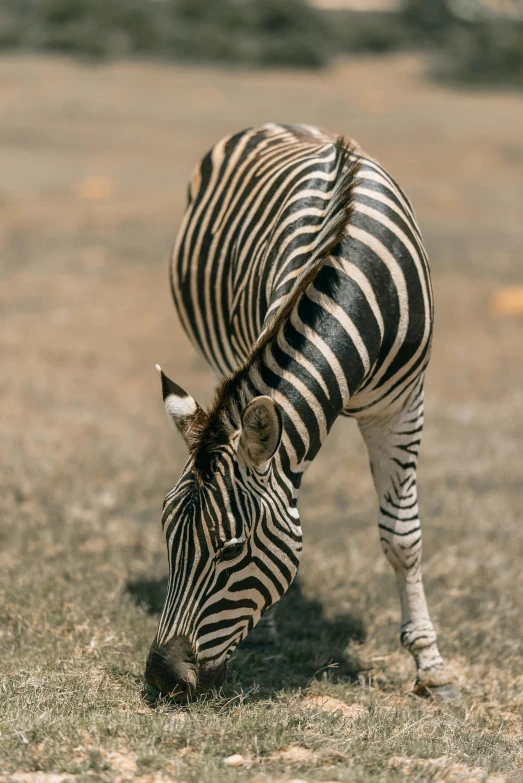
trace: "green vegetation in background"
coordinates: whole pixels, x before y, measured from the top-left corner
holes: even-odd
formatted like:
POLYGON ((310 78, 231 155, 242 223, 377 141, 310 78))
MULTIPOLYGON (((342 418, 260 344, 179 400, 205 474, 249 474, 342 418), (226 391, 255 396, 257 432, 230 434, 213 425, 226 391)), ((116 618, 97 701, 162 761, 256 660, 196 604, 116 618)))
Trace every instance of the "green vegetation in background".
POLYGON ((405 0, 402 16, 411 31, 413 39, 434 49, 437 55, 435 71, 437 75, 453 80, 475 83, 523 85, 523 18, 497 15, 492 12, 488 4, 477 0, 466 2, 458 0, 405 0))
POLYGON ((439 76, 465 81, 523 85, 523 19, 497 17, 479 0, 405 0, 402 12, 358 12, 347 10, 322 11, 301 0, 2 0, 0 7, 0 48, 65 52, 92 59, 128 56, 149 56, 195 62, 216 62, 256 67, 283 66, 315 68, 325 66, 339 53, 380 52, 403 49, 428 49, 436 55, 435 73, 439 76))
POLYGON ((316 67, 326 64, 328 32, 324 17, 320 12, 299 0, 150 0, 5 0, 0 15, 0 46, 74 53, 86 57, 97 58, 146 54, 155 56, 194 61, 213 61, 254 65, 286 65, 316 67))

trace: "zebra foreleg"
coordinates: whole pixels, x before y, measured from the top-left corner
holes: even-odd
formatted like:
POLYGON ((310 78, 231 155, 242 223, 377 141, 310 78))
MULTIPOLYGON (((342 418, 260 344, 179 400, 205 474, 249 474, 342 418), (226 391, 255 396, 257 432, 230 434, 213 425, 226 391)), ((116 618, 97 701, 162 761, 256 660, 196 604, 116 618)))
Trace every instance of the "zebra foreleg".
POLYGON ((423 424, 423 387, 421 382, 407 400, 402 409, 386 416, 369 416, 358 420, 369 454, 371 467, 380 505, 378 524, 382 548, 395 572, 401 604, 401 643, 414 657, 417 669, 416 692, 420 694, 433 693, 437 698, 450 697, 455 694, 451 685, 453 675, 439 653, 435 630, 430 618, 425 597, 420 566, 422 537, 419 517, 416 479, 418 454, 423 424))

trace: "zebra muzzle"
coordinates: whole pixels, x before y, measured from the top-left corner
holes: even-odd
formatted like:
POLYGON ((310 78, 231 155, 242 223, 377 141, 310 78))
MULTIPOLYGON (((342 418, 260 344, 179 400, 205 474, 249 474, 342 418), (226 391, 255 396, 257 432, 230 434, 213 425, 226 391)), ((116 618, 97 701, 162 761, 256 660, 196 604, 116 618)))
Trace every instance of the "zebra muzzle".
POLYGON ((175 637, 161 646, 155 641, 151 647, 146 663, 145 676, 147 683, 162 694, 178 701, 188 701, 196 695, 199 681, 198 666, 189 639, 182 637, 175 637))

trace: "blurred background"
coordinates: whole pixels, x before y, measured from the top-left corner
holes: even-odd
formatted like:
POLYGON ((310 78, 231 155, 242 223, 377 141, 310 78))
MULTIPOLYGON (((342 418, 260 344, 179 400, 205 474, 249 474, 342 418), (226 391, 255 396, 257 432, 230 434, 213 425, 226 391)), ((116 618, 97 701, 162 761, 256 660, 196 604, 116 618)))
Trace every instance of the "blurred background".
POLYGON ((100 59, 127 56, 144 56, 196 63, 215 62, 247 66, 291 66, 317 68, 328 65, 339 54, 370 53, 432 48, 436 54, 434 70, 450 78, 473 82, 523 84, 523 0, 337 0, 204 0, 3 0, 0 15, 0 48, 63 52, 91 59, 100 59))
MULTIPOLYGON (((155 362, 203 404, 211 398, 212 375, 183 335, 173 308, 168 281, 168 257, 185 205, 186 184, 193 166, 220 136, 267 121, 313 123, 352 137, 383 164, 412 199, 431 260, 436 302, 435 339, 427 383, 426 423, 420 475, 426 589, 444 653, 455 666, 476 723, 441 722, 428 745, 405 724, 382 722, 368 748, 325 722, 316 735, 341 758, 339 780, 354 779, 342 771, 344 753, 360 759, 363 779, 376 780, 390 753, 436 755, 451 752, 475 760, 481 749, 486 765, 518 774, 523 688, 520 653, 523 582, 523 350, 523 2, 519 0, 73 0, 1 0, 0 15, 0 533, 0 769, 95 769, 123 736, 136 766, 143 756, 153 766, 190 731, 142 713, 141 674, 162 601, 167 563, 160 527, 161 502, 185 464, 185 448, 165 422, 155 362)), ((336 697, 362 700, 362 681, 378 706, 413 678, 411 662, 398 646, 399 610, 392 573, 380 550, 375 524, 376 504, 364 449, 353 422, 339 421, 305 479, 301 503, 305 540, 299 596, 295 592, 276 665, 238 654, 234 688, 256 688, 261 695, 304 686, 324 671, 336 697)), ((270 711, 253 714, 276 743, 296 740, 297 724, 280 724, 270 711)), ((213 752, 221 754, 225 736, 252 743, 252 727, 235 717, 213 752)), ((179 779, 193 780, 183 757, 179 779)))

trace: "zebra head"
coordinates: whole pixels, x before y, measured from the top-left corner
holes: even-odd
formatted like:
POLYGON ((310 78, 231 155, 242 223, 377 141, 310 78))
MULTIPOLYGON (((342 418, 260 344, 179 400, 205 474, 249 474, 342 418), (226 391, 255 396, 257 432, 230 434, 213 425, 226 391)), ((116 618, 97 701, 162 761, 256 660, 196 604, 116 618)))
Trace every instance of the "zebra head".
POLYGON ((189 449, 189 459, 178 482, 165 498, 162 521, 167 543, 169 574, 167 593, 156 636, 149 652, 145 674, 147 682, 163 693, 183 700, 221 683, 225 675, 227 660, 237 645, 257 623, 266 610, 286 592, 297 571, 302 544, 295 490, 281 469, 280 448, 283 427, 280 408, 269 396, 257 396, 239 408, 236 427, 217 423, 188 395, 161 372, 164 401, 167 413, 180 431, 189 449))

